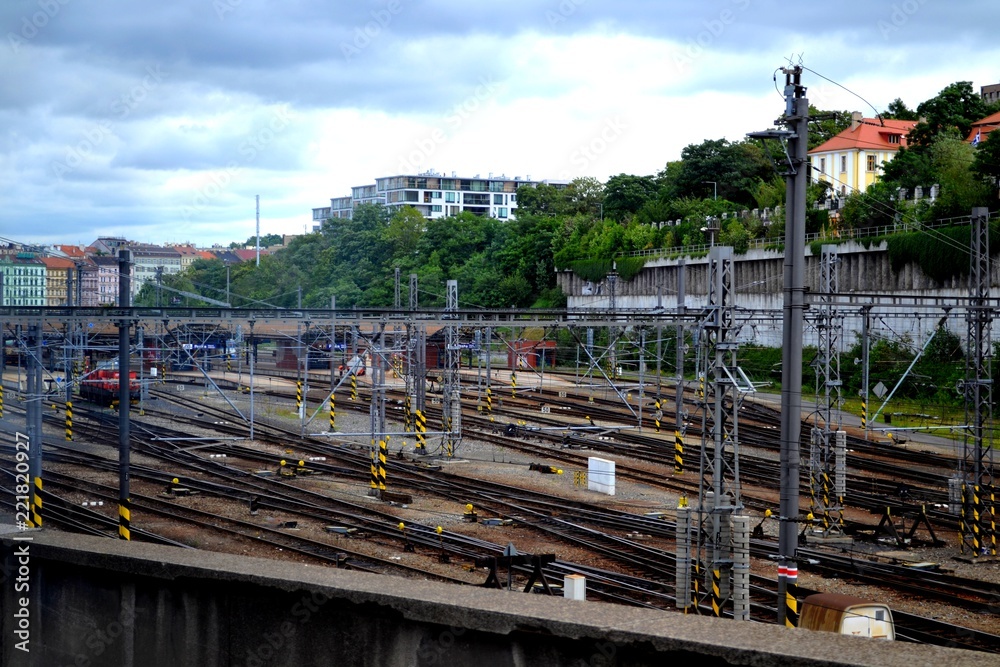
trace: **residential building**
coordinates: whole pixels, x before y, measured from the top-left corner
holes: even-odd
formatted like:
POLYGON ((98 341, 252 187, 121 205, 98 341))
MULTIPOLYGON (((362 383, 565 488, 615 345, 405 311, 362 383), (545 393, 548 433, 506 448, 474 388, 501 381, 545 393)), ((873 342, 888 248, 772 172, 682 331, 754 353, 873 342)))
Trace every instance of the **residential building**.
POLYGON ((145 283, 155 279, 160 272, 166 275, 179 273, 182 269, 181 255, 175 248, 150 245, 136 245, 129 247, 132 253, 131 296, 133 300, 145 283))
POLYGON ((87 249, 93 254, 112 256, 116 257, 120 248, 132 246, 134 244, 123 237, 100 237, 87 249))
POLYGON ((74 282, 76 279, 75 264, 72 260, 54 257, 41 257, 40 261, 46 266, 46 305, 54 307, 68 305, 67 297, 70 273, 74 282))
POLYGON ((825 181, 831 184, 832 190, 842 196, 856 192, 863 192, 881 175, 883 163, 890 161, 901 148, 907 146, 907 136, 917 121, 887 120, 865 118, 858 112, 853 112, 850 127, 808 152, 813 182, 825 181))
POLYGON ((966 141, 971 143, 974 142, 977 144, 986 140, 991 132, 1000 126, 1000 112, 997 112, 972 124, 971 129, 966 141))
POLYGON ((194 261, 202 258, 201 253, 195 247, 188 244, 189 245, 174 245, 170 247, 178 253, 180 257, 180 261, 181 271, 187 270, 194 261))
POLYGON ((86 256, 86 252, 80 246, 72 245, 55 245, 54 248, 64 254, 68 258, 72 260, 83 260, 86 256))
POLYGON ((119 281, 118 258, 106 255, 96 255, 91 257, 93 268, 84 271, 92 274, 93 278, 84 277, 84 286, 93 285, 95 289, 85 294, 82 300, 83 305, 98 306, 118 306, 119 281))
POLYGON ((74 298, 74 303, 84 307, 96 307, 100 305, 99 278, 99 274, 98 267, 93 258, 85 257, 78 264, 79 269, 78 273, 79 285, 79 299, 74 298))
POLYGON ((331 206, 313 209, 314 231, 319 231, 322 221, 332 217, 351 218, 356 207, 365 203, 381 203, 394 211, 405 206, 412 206, 424 217, 430 219, 452 216, 465 212, 506 220, 515 218, 517 188, 526 185, 538 185, 536 181, 519 177, 495 176, 491 174, 487 177, 459 177, 453 172, 450 177, 432 171, 414 175, 398 175, 377 178, 375 185, 353 187, 351 197, 331 198, 331 206))
POLYGON ((989 104, 996 102, 1000 99, 1000 83, 988 85, 981 87, 981 95, 983 100, 989 104))
POLYGON ((11 254, 0 254, 0 272, 3 276, 0 303, 7 306, 47 306, 46 266, 36 257, 35 253, 21 251, 11 254))

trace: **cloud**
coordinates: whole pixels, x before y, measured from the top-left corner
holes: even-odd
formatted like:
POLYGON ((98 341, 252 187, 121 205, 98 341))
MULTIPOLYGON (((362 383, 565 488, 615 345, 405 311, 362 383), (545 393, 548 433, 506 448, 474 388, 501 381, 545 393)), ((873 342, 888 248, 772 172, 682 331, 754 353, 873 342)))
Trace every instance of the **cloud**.
MULTIPOLYGON (((771 74, 791 56, 883 109, 896 96, 915 106, 957 79, 994 84, 999 53, 992 33, 1000 8, 981 0, 955 7, 931 0, 901 0, 882 7, 854 0, 836 6, 755 0, 718 0, 697 4, 668 0, 519 0, 460 3, 455 0, 385 0, 332 4, 318 0, 184 0, 141 6, 121 1, 13 0, 0 4, 0 197, 6 202, 1 234, 26 240, 89 241, 104 232, 150 241, 185 240, 220 242, 246 238, 255 194, 263 196, 267 232, 296 231, 311 223, 310 209, 407 166, 473 175, 493 173, 548 178, 656 172, 689 144, 723 136, 732 140, 769 125, 782 109, 771 74)), ((868 110, 858 96, 807 72, 810 98, 819 108, 868 110)))

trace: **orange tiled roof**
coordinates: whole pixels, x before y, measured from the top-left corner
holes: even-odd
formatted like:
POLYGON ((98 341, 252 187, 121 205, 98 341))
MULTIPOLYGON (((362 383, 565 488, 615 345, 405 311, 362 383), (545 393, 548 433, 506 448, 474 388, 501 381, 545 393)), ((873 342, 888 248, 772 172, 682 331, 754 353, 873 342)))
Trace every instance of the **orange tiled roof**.
POLYGON ((77 257, 81 258, 85 257, 85 253, 83 249, 78 246, 72 245, 56 245, 55 247, 57 248, 65 254, 71 257, 77 257))
POLYGON ((997 112, 972 124, 971 130, 966 140, 968 142, 972 142, 978 133, 980 136, 980 141, 985 141, 989 134, 995 129, 1000 126, 1000 112, 997 112))
POLYGON ((864 118, 854 130, 849 127, 819 146, 809 151, 810 154, 834 151, 857 150, 896 150, 907 145, 907 134, 917 123, 916 121, 886 120, 881 123, 878 119, 864 118), (899 143, 890 143, 889 138, 892 134, 900 137, 899 143))
POLYGON ((41 262, 45 265, 47 269, 71 269, 75 267, 74 262, 68 259, 44 256, 39 258, 41 262))

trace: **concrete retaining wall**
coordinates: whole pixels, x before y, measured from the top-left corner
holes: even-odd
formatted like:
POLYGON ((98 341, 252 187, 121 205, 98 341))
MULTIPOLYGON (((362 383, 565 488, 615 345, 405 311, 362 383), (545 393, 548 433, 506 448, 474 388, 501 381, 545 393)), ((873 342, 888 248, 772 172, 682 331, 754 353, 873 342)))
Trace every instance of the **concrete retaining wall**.
MULTIPOLYGON (((558 285, 567 296, 568 307, 591 310, 610 307, 612 288, 616 308, 641 310, 662 307, 669 311, 676 307, 679 267, 684 261, 686 306, 693 309, 703 308, 707 300, 708 262, 703 258, 653 259, 630 281, 607 279, 597 284, 589 283, 567 270, 557 274, 558 285)), ((897 272, 892 271, 885 242, 870 248, 852 242, 838 245, 840 292, 950 299, 968 297, 967 277, 940 284, 929 278, 915 265, 907 265, 897 272)), ((734 257, 733 282, 736 291, 735 305, 743 309, 777 313, 777 323, 764 319, 752 329, 748 327, 740 333, 740 341, 775 347, 781 346, 780 315, 783 303, 783 252, 757 249, 734 257)), ((918 309, 881 308, 872 312, 877 326, 881 315, 893 337, 906 335, 919 344, 937 325, 944 312, 941 308, 918 309)), ((808 291, 820 292, 820 257, 814 255, 806 248, 805 284, 808 291)), ((844 340, 853 343, 863 324, 855 309, 844 309, 844 340)), ((964 338, 966 330, 963 312, 948 319, 948 328, 964 338)), ((993 261, 993 284, 1000 284, 1000 262, 993 261)), ((816 345, 816 335, 807 330, 805 345, 816 345)), ((994 336, 1000 334, 1000 321, 994 323, 994 336)))
POLYGON ((874 642, 753 623, 744 623, 620 606, 458 586, 47 531, 34 533, 30 542, 13 540, 12 532, 1 538, 5 569, 0 648, 3 665, 68 666, 115 665, 149 667, 186 665, 239 666, 285 665, 299 667, 318 665, 388 667, 418 666, 479 667, 638 665, 878 665, 957 664, 973 655, 949 649, 874 642), (16 649, 21 596, 27 599, 30 654, 16 649), (22 551, 28 550, 28 592, 15 592, 22 551))

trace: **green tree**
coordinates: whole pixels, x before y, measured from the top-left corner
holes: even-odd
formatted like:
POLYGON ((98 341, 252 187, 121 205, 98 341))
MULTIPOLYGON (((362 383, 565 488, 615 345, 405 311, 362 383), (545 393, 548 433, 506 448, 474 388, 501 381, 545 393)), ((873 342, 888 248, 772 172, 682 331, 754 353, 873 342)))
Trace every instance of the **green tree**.
MULTIPOLYGON (((283 243, 283 237, 279 234, 268 234, 261 237, 260 247, 265 248, 280 245, 283 243)), ((256 235, 249 237, 245 243, 234 242, 230 243, 229 248, 232 249, 237 249, 249 247, 256 247, 256 235)))
POLYGON ((557 188, 547 183, 539 183, 535 185, 521 185, 517 190, 518 215, 526 214, 545 215, 557 215, 564 212, 564 202, 563 197, 557 188))
POLYGON ((809 122, 809 134, 808 149, 811 150, 839 134, 851 125, 851 113, 847 111, 826 111, 817 109, 810 104, 810 116, 819 119, 809 122))
POLYGON ((571 181, 568 187, 560 193, 563 204, 560 208, 562 213, 569 215, 586 214, 600 217, 602 213, 605 190, 604 186, 598 179, 590 177, 580 177, 571 181))
POLYGON ((987 135, 987 139, 983 141, 976 147, 972 170, 982 181, 992 188, 992 192, 995 196, 997 189, 997 185, 1000 180, 1000 129, 987 135))
POLYGON ((889 104, 886 111, 882 115, 882 119, 889 119, 911 121, 919 120, 919 116, 916 111, 910 110, 907 106, 898 96, 894 101, 889 104))
POLYGON ((604 217, 620 222, 624 222, 629 217, 635 214, 645 204, 656 196, 657 188, 655 181, 652 176, 636 176, 623 173, 610 178, 605 185, 605 192, 603 209, 604 217))
POLYGON ((950 129, 956 130, 963 139, 969 134, 972 123, 989 115, 992 109, 973 88, 971 82, 961 81, 949 85, 943 89, 934 97, 921 103, 917 108, 917 115, 925 119, 919 122, 908 135, 909 144, 920 146, 929 146, 937 136, 950 129))
POLYGON ((690 145, 681 150, 682 166, 671 180, 672 197, 688 197, 725 199, 745 206, 753 203, 753 191, 760 179, 770 179, 774 174, 774 169, 766 153, 758 144, 748 141, 731 143, 723 138, 690 145))

